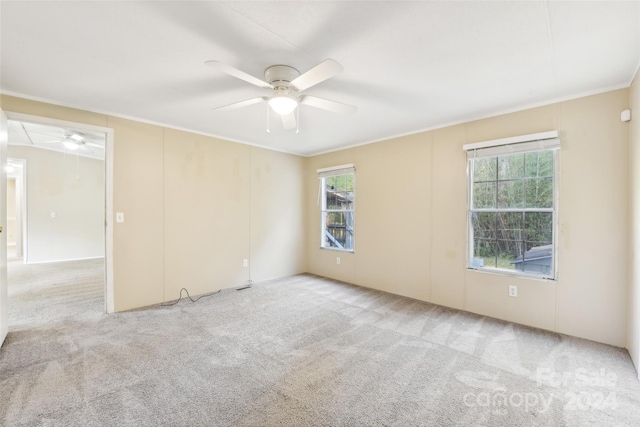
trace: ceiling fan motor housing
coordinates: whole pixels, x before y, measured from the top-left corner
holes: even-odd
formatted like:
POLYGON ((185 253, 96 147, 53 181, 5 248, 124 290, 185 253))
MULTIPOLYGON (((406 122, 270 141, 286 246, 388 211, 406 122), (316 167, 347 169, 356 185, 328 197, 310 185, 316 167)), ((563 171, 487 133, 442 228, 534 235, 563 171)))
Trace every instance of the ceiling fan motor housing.
POLYGON ((289 83, 299 76, 300 76, 300 72, 294 68, 289 66, 281 65, 276 65, 270 67, 265 70, 265 80, 273 86, 276 91, 284 91, 279 88, 284 88, 288 89, 293 87, 289 83))

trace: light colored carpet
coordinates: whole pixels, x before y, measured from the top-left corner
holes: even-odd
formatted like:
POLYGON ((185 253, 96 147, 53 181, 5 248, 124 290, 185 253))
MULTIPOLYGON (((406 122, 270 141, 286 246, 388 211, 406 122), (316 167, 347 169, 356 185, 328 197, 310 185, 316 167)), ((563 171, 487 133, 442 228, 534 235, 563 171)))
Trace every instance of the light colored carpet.
POLYGON ((499 426, 640 426, 640 385, 626 350, 512 324, 308 275, 303 275, 257 284, 243 291, 226 290, 194 303, 185 300, 172 307, 157 306, 113 315, 103 314, 100 261, 75 262, 79 275, 69 283, 60 280, 58 274, 46 269, 16 272, 10 285, 11 324, 6 343, 0 351, 0 419, 8 426, 499 426))
POLYGON ((11 258, 8 261, 8 271, 10 310, 10 331, 16 332, 42 326, 50 326, 54 323, 88 320, 97 321, 102 318, 105 311, 104 294, 104 259, 99 259, 24 265, 21 259, 11 258))

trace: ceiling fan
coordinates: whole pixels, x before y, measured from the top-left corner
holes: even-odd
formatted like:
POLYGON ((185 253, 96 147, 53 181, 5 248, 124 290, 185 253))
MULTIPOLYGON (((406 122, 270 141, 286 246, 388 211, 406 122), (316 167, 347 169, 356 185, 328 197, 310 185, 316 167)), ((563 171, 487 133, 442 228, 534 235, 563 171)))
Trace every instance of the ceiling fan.
POLYGON ((56 138, 56 139, 39 142, 45 144, 51 143, 52 144, 56 143, 64 146, 66 150, 73 151, 95 152, 95 149, 104 150, 104 145, 90 141, 88 136, 80 132, 72 130, 66 130, 63 135, 59 137, 35 131, 30 132, 56 138))
POLYGON ((342 72, 343 68, 339 63, 331 59, 327 59, 306 72, 302 74, 295 68, 285 65, 276 65, 268 67, 264 73, 264 81, 234 67, 216 60, 205 61, 205 64, 234 77, 259 87, 272 90, 270 96, 263 96, 250 99, 215 108, 214 111, 227 111, 263 102, 267 102, 272 110, 281 116, 282 124, 284 129, 293 129, 298 127, 298 121, 294 112, 299 113, 299 104, 306 105, 325 110, 342 114, 355 114, 357 107, 317 97, 304 94, 302 92, 342 72))

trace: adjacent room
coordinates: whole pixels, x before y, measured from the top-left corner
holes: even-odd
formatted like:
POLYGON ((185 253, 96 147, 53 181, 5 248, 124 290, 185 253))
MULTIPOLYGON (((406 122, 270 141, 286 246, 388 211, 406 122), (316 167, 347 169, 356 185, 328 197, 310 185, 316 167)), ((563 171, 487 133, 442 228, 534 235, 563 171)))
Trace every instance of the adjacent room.
POLYGON ((0 320, 0 419, 3 425, 260 426, 462 426, 636 426, 640 422, 640 3, 636 1, 218 2, 16 2, 0 2, 0 320))
POLYGON ((12 120, 8 124, 7 173, 7 279, 10 299, 16 303, 11 305, 10 322, 14 330, 32 327, 34 318, 39 317, 42 323, 43 306, 53 305, 55 300, 59 302, 70 319, 85 311, 95 315, 105 311, 104 251, 105 215, 104 151, 105 134, 12 120))

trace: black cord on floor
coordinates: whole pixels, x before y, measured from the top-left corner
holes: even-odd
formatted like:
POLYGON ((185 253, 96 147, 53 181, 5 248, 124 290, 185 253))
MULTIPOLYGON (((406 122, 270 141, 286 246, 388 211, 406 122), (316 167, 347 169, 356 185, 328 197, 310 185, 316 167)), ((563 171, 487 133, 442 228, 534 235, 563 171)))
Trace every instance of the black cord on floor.
POLYGON ((220 292, 220 290, 207 294, 202 295, 195 299, 195 300, 191 297, 190 296, 186 288, 182 288, 180 291, 179 299, 173 303, 169 303, 161 304, 163 306, 172 306, 178 304, 182 299, 182 291, 184 291, 191 302, 194 303, 201 299, 201 298, 211 296, 216 294, 220 292))

